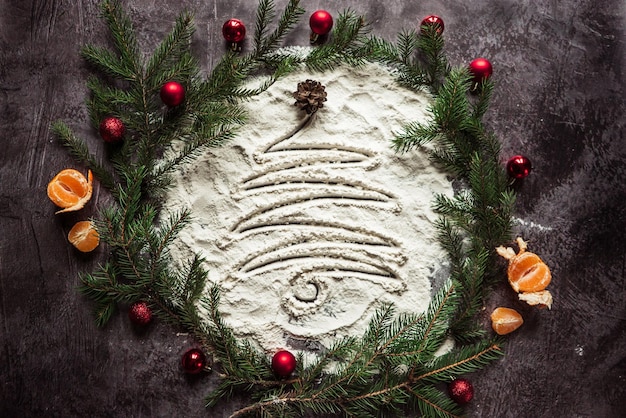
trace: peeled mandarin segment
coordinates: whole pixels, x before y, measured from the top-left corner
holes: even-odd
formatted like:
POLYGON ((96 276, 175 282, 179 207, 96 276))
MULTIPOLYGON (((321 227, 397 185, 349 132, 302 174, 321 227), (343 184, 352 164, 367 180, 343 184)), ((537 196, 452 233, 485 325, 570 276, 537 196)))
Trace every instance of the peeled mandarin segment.
POLYGON ((516 310, 504 307, 498 307, 491 313, 492 329, 499 335, 506 335, 518 329, 523 323, 523 318, 516 310))
POLYGON ((545 289, 549 284, 551 280, 551 273, 548 267, 535 253, 525 252, 519 254, 511 260, 508 269, 508 276, 510 284, 516 292, 537 292, 545 289))
POLYGON ((71 229, 68 234, 68 239, 80 252, 89 252, 94 250, 99 244, 99 235, 92 222, 88 221, 78 221, 71 229))
POLYGON ((55 204, 60 207, 68 207, 76 204, 81 198, 67 188, 65 184, 58 182, 49 184, 48 189, 48 195, 55 204))
POLYGON ((93 186, 92 188, 93 176, 90 169, 87 178, 77 171, 73 169, 64 169, 55 176, 49 183, 47 189, 48 196, 54 204, 64 209, 56 212, 57 214, 82 209, 92 196, 93 186))
POLYGON ((58 177, 58 183, 67 191, 76 193, 77 196, 82 197, 86 193, 88 185, 87 179, 81 174, 77 172, 71 171, 70 172, 58 177))

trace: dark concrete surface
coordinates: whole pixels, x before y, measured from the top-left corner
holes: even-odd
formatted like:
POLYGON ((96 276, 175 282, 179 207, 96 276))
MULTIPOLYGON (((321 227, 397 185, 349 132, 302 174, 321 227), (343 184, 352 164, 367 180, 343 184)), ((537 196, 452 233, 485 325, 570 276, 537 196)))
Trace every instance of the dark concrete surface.
MULTIPOLYGON (((553 311, 528 309, 519 305, 527 323, 510 337, 505 359, 472 376, 477 395, 466 411, 474 417, 626 417, 626 255, 625 163, 624 118, 624 27, 626 7, 621 0, 505 0, 435 1, 317 0, 303 2, 309 13, 321 7, 335 13, 348 7, 367 15, 376 34, 391 38, 403 28, 415 27, 426 14, 437 13, 445 19, 447 47, 452 64, 464 65, 479 55, 492 60, 497 86, 487 125, 502 141, 503 158, 520 152, 533 160, 534 172, 520 187, 516 216, 522 220, 518 230, 553 269, 553 311)), ((47 183, 58 170, 74 163, 50 136, 50 122, 65 119, 80 133, 90 138, 92 149, 100 150, 100 142, 89 128, 84 103, 88 72, 77 54, 84 43, 105 43, 105 32, 95 0, 0 0, 0 417, 227 417, 233 405, 210 411, 203 409, 203 398, 216 383, 214 376, 189 379, 179 371, 179 357, 193 341, 159 322, 142 334, 135 333, 124 316, 116 316, 104 330, 94 327, 90 302, 77 293, 78 273, 94 266, 102 257, 77 255, 64 240, 74 216, 56 217, 44 191, 47 183)), ((220 27, 227 18, 238 17, 252 25, 256 0, 183 1, 137 0, 124 2, 139 29, 142 45, 147 52, 167 32, 176 15, 185 7, 196 14, 197 29, 193 45, 203 66, 209 70, 224 50, 220 27)), ((511 292, 503 285, 486 303, 485 317, 497 304, 513 304, 511 292)), ((309 32, 304 21, 286 43, 305 46, 309 32)), ((97 188, 94 202, 107 199, 97 188)))

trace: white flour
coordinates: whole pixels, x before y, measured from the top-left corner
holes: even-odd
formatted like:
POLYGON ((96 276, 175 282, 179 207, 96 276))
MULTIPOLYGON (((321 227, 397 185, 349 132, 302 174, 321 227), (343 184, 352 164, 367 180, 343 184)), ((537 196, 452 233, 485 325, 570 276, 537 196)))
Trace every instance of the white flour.
POLYGON ((368 65, 360 69, 346 67, 327 73, 300 72, 281 79, 266 92, 246 103, 251 118, 235 140, 218 149, 213 149, 178 175, 165 205, 169 210, 190 207, 195 218, 192 226, 183 231, 172 253, 176 260, 187 259, 196 251, 207 259, 211 280, 223 286, 221 311, 238 336, 251 338, 267 350, 327 344, 336 337, 361 334, 374 310, 383 302, 394 303, 399 311, 421 312, 430 302, 432 281, 446 261, 444 252, 437 243, 433 222, 437 217, 431 210, 434 193, 452 194, 452 187, 445 174, 433 167, 422 152, 396 154, 391 147, 391 139, 405 122, 428 119, 426 110, 430 100, 427 94, 416 94, 398 86, 388 71, 380 66, 368 65), (307 115, 295 107, 292 95, 298 82, 313 78, 326 86, 328 100, 310 124, 290 139, 275 143, 295 127, 307 115))

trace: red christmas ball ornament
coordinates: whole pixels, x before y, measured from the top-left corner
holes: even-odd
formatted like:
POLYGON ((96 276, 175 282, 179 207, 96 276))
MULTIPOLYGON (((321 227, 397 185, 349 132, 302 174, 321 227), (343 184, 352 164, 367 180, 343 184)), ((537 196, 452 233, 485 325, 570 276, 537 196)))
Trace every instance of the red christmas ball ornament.
POLYGON ((284 377, 288 377, 295 370, 297 362, 295 356, 290 352, 285 350, 281 350, 274 354, 271 364, 272 369, 277 376, 284 377))
POLYGON ((236 44, 242 42, 245 38, 246 33, 246 29, 245 25, 241 20, 232 18, 226 21, 222 28, 222 32, 223 36, 227 42, 236 44))
POLYGON ((309 22, 312 33, 310 39, 312 43, 316 42, 320 36, 326 36, 331 30, 333 26, 333 20, 332 15, 328 12, 324 10, 316 10, 310 17, 309 22))
POLYGON ((506 165, 506 170, 509 176, 515 179, 522 179, 526 177, 530 174, 532 167, 531 161, 527 157, 520 155, 515 155, 509 159, 506 165))
POLYGON ((162 87, 160 91, 160 97, 163 103, 170 107, 175 107, 179 105, 184 101, 185 97, 185 89, 181 83, 174 81, 170 81, 165 83, 162 87))
POLYGON ((107 117, 101 121, 99 128, 99 132, 104 141, 108 143, 114 143, 118 142, 122 140, 125 133, 125 126, 123 122, 118 118, 114 117, 107 117))
POLYGON ((182 359, 182 367, 185 372, 189 374, 197 374, 201 372, 205 369, 207 361, 205 354, 201 350, 196 348, 192 348, 183 354, 182 359))
POLYGON ((472 399, 474 395, 474 389, 472 383, 468 380, 464 378, 457 378, 448 384, 448 388, 450 396, 457 404, 463 405, 469 403, 472 399))
POLYGON ((492 65, 488 59, 482 58, 476 58, 471 62, 469 66, 469 70, 473 77, 473 81, 476 83, 479 83, 487 79, 492 75, 493 71, 492 65))
POLYGON ((438 16, 436 15, 429 15, 422 20, 420 27, 421 33, 425 33, 424 27, 427 26, 432 26, 436 27, 436 31, 438 34, 442 34, 444 30, 444 23, 442 19, 438 16))
POLYGON ((152 321, 153 315, 151 310, 147 303, 141 301, 135 302, 131 305, 128 313, 130 321, 134 324, 144 326, 148 324, 152 321))

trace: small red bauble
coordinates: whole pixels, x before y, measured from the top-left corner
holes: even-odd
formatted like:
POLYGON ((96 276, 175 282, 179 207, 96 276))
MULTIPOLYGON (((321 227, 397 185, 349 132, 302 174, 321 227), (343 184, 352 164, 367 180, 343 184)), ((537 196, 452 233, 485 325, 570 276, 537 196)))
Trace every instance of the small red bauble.
POLYGON ((331 30, 333 26, 333 19, 330 13, 324 10, 316 10, 310 17, 309 23, 311 29, 313 33, 319 36, 327 35, 331 30))
POLYGON ((180 105, 184 101, 185 97, 185 89, 181 83, 174 81, 170 81, 165 83, 162 87, 160 91, 160 96, 163 103, 170 107, 174 107, 180 105))
POLYGON ((448 388, 450 396, 455 402, 461 405, 469 403, 472 399, 474 395, 474 389, 472 383, 468 380, 464 378, 458 378, 449 383, 448 388))
POLYGON ((239 43, 243 41, 245 37, 246 33, 246 28, 244 24, 241 20, 232 18, 226 21, 222 28, 222 33, 225 40, 231 43, 239 43))
POLYGON ((99 128, 99 132, 104 141, 109 143, 113 143, 118 142, 122 140, 125 133, 125 126, 123 122, 118 118, 114 117, 107 117, 101 121, 99 128))
POLYGON ((444 30, 444 23, 442 19, 438 16, 436 15, 429 15, 423 19, 420 26, 421 28, 421 32, 424 33, 424 26, 434 26, 436 27, 436 31, 438 34, 442 34, 444 30))
POLYGON ((185 372, 189 374, 198 374, 204 370, 207 362, 205 354, 199 349, 193 348, 184 353, 182 357, 182 367, 185 372))
POLYGON ((128 313, 131 322, 137 325, 144 326, 148 324, 152 321, 152 311, 146 302, 136 302, 131 305, 128 313))
POLYGON ((469 66, 469 70, 472 76, 474 82, 479 83, 487 79, 492 75, 493 71, 492 65, 487 59, 483 58, 476 58, 471 62, 469 66))
POLYGON ((520 155, 515 155, 509 159, 506 165, 506 170, 509 176, 516 179, 522 179, 526 177, 530 174, 532 167, 531 161, 527 157, 520 155))
POLYGON ((281 350, 274 354, 271 365, 272 369, 277 376, 284 377, 288 377, 295 370, 297 362, 295 356, 290 352, 285 350, 281 350))

